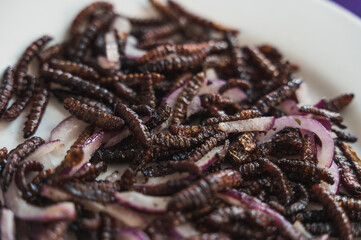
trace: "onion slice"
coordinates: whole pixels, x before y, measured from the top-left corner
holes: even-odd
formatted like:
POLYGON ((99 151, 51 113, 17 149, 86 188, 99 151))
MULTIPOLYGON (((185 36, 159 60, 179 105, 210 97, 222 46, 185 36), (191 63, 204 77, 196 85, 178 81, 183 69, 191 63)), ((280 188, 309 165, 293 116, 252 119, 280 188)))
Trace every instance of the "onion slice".
POLYGON ((6 193, 4 193, 4 199, 6 204, 14 213, 17 217, 24 220, 41 221, 60 220, 69 219, 73 219, 76 217, 76 213, 75 206, 73 202, 63 202, 55 204, 45 207, 40 207, 32 205, 28 203, 23 199, 22 200, 21 194, 19 190, 16 186, 13 180, 10 186, 6 193))
POLYGON ((227 132, 240 132, 259 131, 266 131, 270 129, 274 125, 275 119, 274 117, 259 117, 257 118, 243 120, 219 123, 219 127, 222 131, 227 132))
POLYGON ((161 197, 149 196, 133 191, 129 191, 127 192, 118 192, 114 194, 115 198, 122 204, 131 208, 142 211, 150 213, 165 213, 167 210, 167 206, 169 202, 172 199, 169 197, 161 197))
POLYGON ((124 227, 124 228, 116 230, 115 235, 115 240, 150 240, 150 238, 142 231, 136 228, 128 227, 124 227))
POLYGON ((216 161, 217 161, 218 157, 217 154, 223 150, 224 146, 225 145, 223 145, 215 147, 200 159, 199 160, 195 162, 201 169, 202 171, 206 169, 216 161))
POLYGON ((0 225, 1 235, 0 235, 2 240, 15 240, 15 221, 14 214, 11 210, 4 208, 1 209, 1 214, 0 225))
POLYGON ((318 159, 318 164, 323 167, 329 168, 332 164, 334 151, 334 143, 332 137, 325 127, 320 123, 318 121, 308 117, 302 116, 286 116, 279 118, 275 119, 274 125, 273 125, 272 129, 268 131, 266 135, 263 136, 261 135, 258 136, 258 140, 263 143, 269 140, 273 135, 287 127, 296 128, 310 131, 314 133, 318 136, 321 141, 322 145, 318 159))
POLYGON ((336 194, 338 193, 340 184, 340 176, 339 169, 336 163, 333 161, 330 167, 330 168, 327 169, 331 174, 334 180, 334 183, 331 185, 324 182, 322 182, 322 186, 323 184, 329 192, 335 195, 336 194))
POLYGON ((258 210, 266 214, 270 217, 275 220, 275 225, 280 229, 285 229, 280 233, 287 234, 287 236, 283 236, 287 239, 300 239, 301 235, 293 226, 293 225, 280 214, 264 203, 258 199, 254 197, 247 195, 246 193, 240 192, 234 189, 230 189, 221 192, 217 194, 221 199, 230 204, 235 205, 242 205, 248 208, 258 210))

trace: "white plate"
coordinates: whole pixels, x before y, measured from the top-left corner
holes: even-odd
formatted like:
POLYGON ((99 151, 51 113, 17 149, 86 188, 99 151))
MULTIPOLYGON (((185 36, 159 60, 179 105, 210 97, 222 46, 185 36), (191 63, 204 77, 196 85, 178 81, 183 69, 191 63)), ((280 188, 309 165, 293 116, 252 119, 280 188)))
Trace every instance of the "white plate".
MULTIPOLYGON (((244 44, 250 44, 269 43, 279 48, 287 58, 299 64, 302 69, 300 73, 309 85, 314 100, 318 99, 323 96, 332 97, 344 92, 354 92, 356 97, 352 105, 344 112, 345 122, 349 127, 348 131, 352 132, 361 138, 361 128, 359 124, 361 101, 361 20, 331 2, 323 0, 241 0, 237 1, 231 0, 182 0, 183 4, 192 11, 231 26, 239 28, 242 32, 241 39, 244 44)), ((0 1, 0 30, 1 34, 0 43, 0 71, 4 70, 6 66, 15 64, 18 58, 28 44, 43 34, 48 34, 55 37, 55 42, 61 41, 73 18, 80 9, 92 1, 88 0, 63 0, 59 1, 39 0, 12 0, 10 1, 0 1)), ((5 146, 11 149, 22 141, 22 130, 26 115, 24 112, 16 121, 9 123, 0 122, 0 147, 5 146)), ((61 106, 53 100, 47 110, 42 123, 36 135, 47 138, 51 129, 67 115, 61 106)), ((146 0, 114 0, 117 10, 130 16, 143 16, 151 14, 151 9, 146 0)), ((355 146, 359 151, 361 147, 359 142, 355 146)))

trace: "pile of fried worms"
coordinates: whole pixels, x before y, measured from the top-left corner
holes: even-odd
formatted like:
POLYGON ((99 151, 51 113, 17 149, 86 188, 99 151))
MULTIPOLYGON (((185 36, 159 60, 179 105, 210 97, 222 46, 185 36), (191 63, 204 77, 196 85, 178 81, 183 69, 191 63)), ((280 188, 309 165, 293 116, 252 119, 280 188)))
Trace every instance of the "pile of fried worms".
POLYGON ((219 239, 351 239, 361 235, 361 162, 349 143, 357 142, 357 138, 346 132, 340 112, 351 102, 354 94, 344 94, 331 99, 322 99, 312 105, 305 105, 305 82, 294 75, 299 67, 283 58, 280 52, 270 45, 242 46, 239 41, 239 31, 196 15, 174 1, 162 2, 150 0, 150 4, 160 16, 152 18, 135 18, 115 13, 113 5, 107 2, 95 2, 82 10, 73 21, 67 38, 63 43, 46 47, 52 38, 44 36, 33 42, 25 51, 15 66, 5 70, 0 91, 0 112, 2 121, 15 119, 26 109, 30 109, 24 128, 25 141, 9 152, 5 147, 0 150, 1 194, 0 238, 4 240, 25 239, 53 240, 58 239, 125 239, 129 240, 170 239, 204 240, 219 239), (71 114, 52 130, 47 140, 34 136, 51 97, 56 97, 71 114), (37 62, 35 74, 30 74, 29 67, 37 62))

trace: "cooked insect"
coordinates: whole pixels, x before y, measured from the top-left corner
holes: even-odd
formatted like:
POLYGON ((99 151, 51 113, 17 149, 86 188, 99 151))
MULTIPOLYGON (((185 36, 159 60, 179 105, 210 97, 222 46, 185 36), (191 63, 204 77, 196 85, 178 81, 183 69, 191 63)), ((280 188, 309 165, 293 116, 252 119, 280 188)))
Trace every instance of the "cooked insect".
POLYGON ((0 115, 5 111, 8 103, 11 97, 14 90, 14 75, 13 70, 11 67, 7 67, 5 71, 2 80, 0 90, 0 115))

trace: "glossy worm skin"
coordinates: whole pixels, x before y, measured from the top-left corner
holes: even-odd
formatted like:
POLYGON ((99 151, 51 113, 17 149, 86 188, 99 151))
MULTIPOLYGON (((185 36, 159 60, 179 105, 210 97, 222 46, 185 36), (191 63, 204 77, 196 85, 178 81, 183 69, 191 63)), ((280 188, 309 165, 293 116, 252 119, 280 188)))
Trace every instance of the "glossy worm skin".
POLYGON ((359 157, 358 157, 356 153, 349 144, 343 142, 339 142, 338 146, 339 145, 344 155, 347 159, 348 163, 352 166, 354 171, 355 171, 358 178, 359 180, 361 177, 361 161, 359 157))
POLYGON ((52 37, 45 35, 44 35, 29 45, 21 57, 17 64, 15 71, 15 80, 16 86, 15 84, 17 94, 19 94, 22 92, 23 88, 24 77, 26 76, 28 68, 28 66, 31 61, 41 50, 48 42, 52 40, 52 37))
POLYGON ((44 82, 45 81, 41 81, 35 88, 33 93, 30 112, 25 123, 24 132, 24 138, 27 138, 33 135, 36 131, 40 124, 42 118, 44 114, 47 104, 49 100, 50 94, 49 84, 44 82))
POLYGON ((302 156, 304 161, 306 162, 310 162, 317 163, 318 160, 317 159, 312 149, 312 143, 311 138, 307 133, 303 138, 303 143, 302 150, 303 156, 302 156))
POLYGON ((352 101, 354 97, 354 94, 350 93, 348 93, 336 97, 327 101, 326 102, 326 108, 331 111, 338 112, 339 112, 348 106, 352 101))
POLYGON ((300 112, 307 113, 312 113, 312 114, 328 118, 330 120, 333 122, 342 122, 343 120, 343 119, 340 113, 334 112, 324 109, 323 109, 308 105, 304 105, 306 106, 301 106, 299 109, 300 112))
POLYGON ((317 182, 321 180, 326 182, 330 184, 334 184, 334 180, 332 176, 326 169, 322 168, 315 164, 311 162, 306 162, 302 160, 298 160, 278 159, 280 160, 275 160, 274 163, 281 168, 284 172, 289 173, 295 174, 297 177, 298 181, 305 181, 303 182, 311 181, 315 181, 317 182))
POLYGON ((353 143, 357 142, 358 138, 354 135, 350 133, 345 133, 347 132, 340 131, 336 129, 332 128, 332 132, 336 134, 337 136, 337 140, 340 141, 346 142, 353 143))
POLYGON ((73 76, 72 74, 50 68, 48 64, 44 64, 42 67, 42 72, 44 76, 49 77, 53 81, 57 83, 61 84, 74 89, 88 96, 96 99, 100 99, 107 103, 112 104, 115 98, 113 93, 104 88, 103 88, 96 84, 86 81, 79 77, 73 76))
POLYGON ((172 211, 178 211, 188 209, 193 209, 201 206, 208 201, 211 196, 216 192, 224 189, 229 188, 235 187, 241 184, 242 180, 241 176, 237 171, 229 170, 223 170, 218 172, 210 174, 190 186, 174 195, 167 208, 172 211))
POLYGON ((26 162, 25 162, 19 166, 16 172, 15 177, 15 181, 17 186, 20 190, 22 193, 22 197, 26 199, 31 199, 36 194, 40 191, 39 190, 35 185, 30 185, 27 182, 26 178, 26 174, 34 171, 39 172, 43 170, 43 165, 40 163, 36 161, 31 160, 26 162), (33 186, 33 188, 29 187, 33 186))
POLYGON ((12 68, 11 67, 7 67, 2 78, 2 80, 0 88, 0 116, 6 109, 8 103, 14 91, 14 72, 12 68))
POLYGON ((274 66, 272 62, 268 59, 255 47, 252 47, 248 46, 244 48, 245 51, 249 56, 262 71, 269 76, 274 78, 278 76, 279 74, 279 72, 276 66, 274 66))
POLYGON ((104 112, 100 110, 82 103, 79 101, 72 98, 66 98, 64 101, 64 106, 70 113, 74 114, 77 118, 93 125, 101 128, 105 130, 119 130, 123 127, 124 123, 123 119, 113 115, 104 112))
POLYGON ((75 92, 71 92, 66 90, 60 89, 52 89, 52 92, 55 97, 62 103, 67 98, 72 98, 88 106, 102 111, 109 114, 113 114, 113 110, 108 106, 105 104, 94 99, 89 98, 82 96, 75 92))
POLYGON ((327 213, 334 225, 337 230, 338 230, 340 239, 346 240, 350 239, 349 240, 353 239, 352 234, 351 225, 349 220, 345 212, 344 211, 338 204, 334 198, 322 185, 318 184, 312 186, 311 191, 313 198, 317 199, 324 207, 327 213))
POLYGON ((32 138, 27 140, 19 145, 9 153, 6 159, 6 164, 3 173, 3 179, 2 188, 5 193, 7 190, 12 180, 19 163, 21 161, 27 156, 31 153, 37 148, 45 142, 42 138, 38 137, 34 137, 32 138))
POLYGON ((35 85, 36 79, 32 76, 28 75, 24 77, 24 80, 26 80, 26 88, 22 90, 14 103, 3 113, 2 118, 10 121, 16 119, 26 107, 29 103, 32 96, 35 85))
POLYGON ((295 78, 283 86, 282 86, 274 91, 266 95, 256 102, 255 107, 257 109, 263 114, 267 113, 271 108, 276 106, 286 99, 290 97, 299 87, 303 81, 301 79, 295 78))
POLYGON ((238 88, 243 90, 247 90, 251 88, 251 86, 249 82, 241 79, 237 79, 233 78, 231 79, 230 79, 219 89, 219 93, 221 94, 230 89, 234 88, 238 88))
POLYGON ((148 129, 143 122, 135 112, 126 106, 122 104, 118 104, 115 110, 115 114, 124 119, 125 123, 127 124, 129 129, 144 147, 149 147, 151 144, 151 139, 150 134, 148 129))
MULTIPOLYGON (((248 75, 245 70, 245 61, 243 51, 242 53, 241 48, 237 35, 230 33, 232 32, 228 32, 224 34, 226 35, 225 36, 229 46, 229 56, 230 54, 229 64, 232 68, 233 72, 235 72, 236 76, 243 79, 244 78, 248 78, 248 75)), ((223 64, 228 61, 220 61, 222 65, 223 64)), ((215 63, 217 62, 217 59, 213 59, 216 60, 215 63)))
POLYGON ((237 113, 234 115, 229 115, 218 117, 214 117, 207 119, 204 121, 204 125, 208 126, 209 125, 215 125, 222 122, 228 122, 233 121, 244 120, 258 117, 262 114, 257 110, 254 110, 251 109, 247 110, 242 110, 241 112, 237 113))
POLYGON ((203 73, 199 73, 190 80, 182 91, 177 99, 173 112, 173 117, 172 124, 181 124, 185 118, 187 110, 193 98, 195 97, 204 81, 204 75, 203 73))
POLYGON ((70 27, 70 31, 72 35, 76 35, 75 34, 80 32, 81 30, 81 25, 86 23, 90 18, 93 15, 97 12, 102 11, 100 12, 111 11, 113 10, 113 5, 107 2, 103 1, 98 1, 89 5, 80 12, 77 15, 74 19, 70 27))
POLYGON ((84 64, 70 61, 56 59, 54 58, 49 61, 49 64, 52 68, 64 71, 80 77, 84 79, 96 82, 96 81, 99 77, 99 73, 94 69, 91 67, 84 64))
POLYGON ((302 184, 297 184, 296 187, 298 191, 299 199, 295 202, 288 206, 284 209, 284 213, 289 216, 301 211, 305 209, 308 205, 310 200, 309 199, 309 195, 305 186, 301 185, 302 184))

